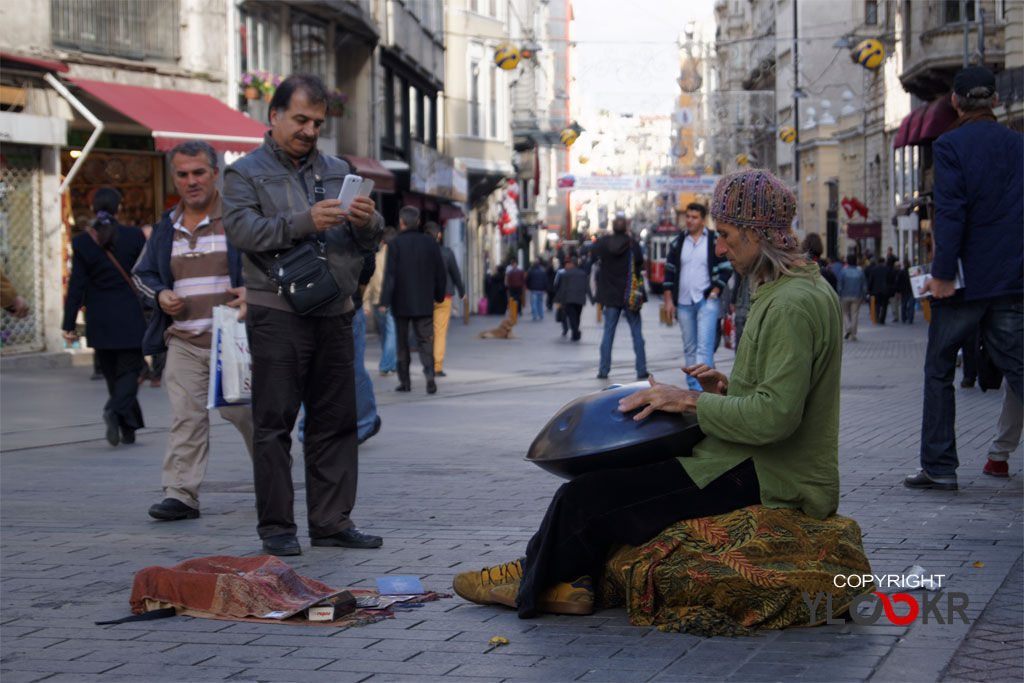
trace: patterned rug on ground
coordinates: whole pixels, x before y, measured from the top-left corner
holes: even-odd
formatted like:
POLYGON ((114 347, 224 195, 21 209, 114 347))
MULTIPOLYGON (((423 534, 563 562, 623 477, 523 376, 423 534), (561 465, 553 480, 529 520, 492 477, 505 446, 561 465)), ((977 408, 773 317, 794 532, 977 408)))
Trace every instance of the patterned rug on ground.
MULTIPOLYGON (((130 601, 132 613, 139 614, 173 606, 178 615, 238 621, 342 627, 365 625, 393 616, 393 609, 376 610, 356 609, 333 621, 309 621, 304 610, 346 590, 328 586, 318 581, 300 575, 275 556, 238 557, 226 556, 211 556, 192 559, 171 567, 148 567, 140 570, 135 577, 130 601)), ((443 596, 432 591, 393 607, 436 600, 443 596)), ((350 589, 350 593, 357 598, 378 595, 377 591, 350 589)))
POLYGON ((838 575, 870 574, 870 566, 863 550, 860 528, 854 520, 836 515, 819 521, 794 510, 769 508, 757 505, 716 516, 675 522, 641 547, 623 546, 611 555, 599 586, 599 605, 626 606, 632 624, 705 636, 754 635, 757 630, 817 625, 825 621, 824 599, 818 606, 814 623, 804 592, 813 600, 820 593, 831 594, 833 616, 842 614, 856 596, 874 590, 873 586, 837 589, 832 578, 838 575))

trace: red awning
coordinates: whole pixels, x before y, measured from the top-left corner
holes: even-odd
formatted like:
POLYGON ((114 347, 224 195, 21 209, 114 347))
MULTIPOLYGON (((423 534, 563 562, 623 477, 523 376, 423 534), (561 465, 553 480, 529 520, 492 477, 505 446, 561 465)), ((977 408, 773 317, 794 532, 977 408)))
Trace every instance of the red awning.
POLYGON ((208 95, 79 79, 70 79, 72 83, 152 131, 157 151, 166 151, 185 140, 204 140, 220 151, 248 152, 262 143, 267 127, 208 95))
POLYGON ((5 52, 0 52, 0 65, 4 62, 9 62, 19 67, 26 67, 32 69, 37 69, 46 71, 59 72, 65 73, 69 71, 68 67, 64 64, 60 62, 49 61, 16 55, 5 52))
POLYGON ((395 178, 393 173, 378 161, 374 159, 345 154, 341 157, 346 159, 352 167, 355 173, 365 178, 371 178, 374 182, 374 191, 390 193, 395 191, 395 178))
POLYGON ((948 130, 953 123, 957 120, 958 116, 948 96, 942 96, 928 105, 924 113, 919 138, 916 143, 934 140, 948 130))
POLYGON ((459 207, 444 203, 440 205, 440 219, 442 222, 450 219, 459 219, 464 218, 465 215, 459 207))
POLYGON ((905 146, 917 145, 934 140, 948 130, 958 117, 950 101, 948 96, 942 96, 928 104, 915 108, 901 123, 894 140, 894 150, 905 146))

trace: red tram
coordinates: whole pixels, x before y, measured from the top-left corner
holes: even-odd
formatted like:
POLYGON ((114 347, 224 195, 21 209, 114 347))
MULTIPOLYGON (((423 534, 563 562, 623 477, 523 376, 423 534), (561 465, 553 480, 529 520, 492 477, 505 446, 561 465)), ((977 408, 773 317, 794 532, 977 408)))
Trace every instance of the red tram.
POLYGON ((652 294, 661 295, 663 291, 663 286, 665 274, 665 264, 670 242, 678 234, 679 228, 669 222, 664 222, 649 229, 645 242, 646 266, 646 273, 649 290, 652 294))

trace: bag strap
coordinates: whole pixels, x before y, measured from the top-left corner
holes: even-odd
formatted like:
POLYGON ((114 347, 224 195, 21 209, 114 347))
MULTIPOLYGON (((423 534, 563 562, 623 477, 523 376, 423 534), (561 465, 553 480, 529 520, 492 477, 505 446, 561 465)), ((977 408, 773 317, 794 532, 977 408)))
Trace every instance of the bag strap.
POLYGON ((136 286, 130 277, 109 249, 104 249, 100 244, 97 233, 93 227, 89 225, 87 232, 93 240, 105 253, 113 264, 129 285, 139 304, 144 317, 145 317, 145 309, 142 302, 142 299, 136 286))

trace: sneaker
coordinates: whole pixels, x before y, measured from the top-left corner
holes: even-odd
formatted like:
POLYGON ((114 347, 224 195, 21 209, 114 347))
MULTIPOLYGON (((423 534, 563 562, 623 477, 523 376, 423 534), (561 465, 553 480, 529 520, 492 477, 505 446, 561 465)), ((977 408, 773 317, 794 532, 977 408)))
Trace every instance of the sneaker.
POLYGON ((436 370, 434 374, 435 377, 447 377, 446 373, 442 370, 436 370))
MULTIPOLYGON (((592 579, 588 576, 584 576, 570 583, 559 583, 542 593, 538 601, 537 607, 539 611, 553 614, 574 615, 587 615, 592 613, 594 609, 594 592, 592 579)), ((502 585, 491 589, 490 596, 493 602, 515 608, 519 585, 502 585)))
POLYGON ((524 557, 520 559, 491 567, 486 567, 480 570, 461 573, 455 576, 453 580, 453 588, 458 595, 466 600, 480 604, 494 604, 495 600, 491 596, 492 589, 499 586, 514 586, 517 593, 523 572, 522 563, 524 557))
POLYGON ((598 373, 596 377, 598 379, 606 379, 608 378, 608 374, 606 373, 598 373))
POLYGON ((906 488, 926 489, 953 490, 957 490, 958 486, 956 476, 938 477, 934 477, 922 470, 915 474, 906 476, 904 483, 906 488))
POLYGON ((983 469, 983 473, 987 475, 999 477, 1008 477, 1008 461, 996 461, 989 459, 983 469))
POLYGON ((201 515, 198 509, 191 507, 176 499, 170 498, 166 498, 159 503, 153 505, 148 509, 148 514, 155 519, 165 521, 173 521, 198 518, 201 515))
POLYGON ((392 370, 383 370, 378 372, 381 377, 387 377, 392 375, 396 372, 392 370))

